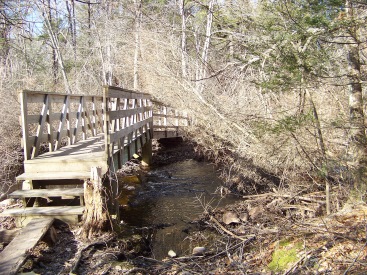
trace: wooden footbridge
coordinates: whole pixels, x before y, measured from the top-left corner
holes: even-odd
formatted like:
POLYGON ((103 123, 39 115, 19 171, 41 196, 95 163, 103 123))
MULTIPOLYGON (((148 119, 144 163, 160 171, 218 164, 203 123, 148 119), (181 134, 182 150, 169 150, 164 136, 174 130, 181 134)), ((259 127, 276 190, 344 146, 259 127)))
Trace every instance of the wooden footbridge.
POLYGON ((50 93, 34 91, 24 91, 20 92, 21 112, 21 122, 23 134, 24 160, 24 173, 16 178, 22 187, 8 196, 12 198, 20 198, 24 200, 24 209, 9 209, 0 214, 2 216, 16 216, 18 226, 25 226, 32 218, 50 216, 70 222, 77 222, 84 210, 84 194, 83 183, 91 178, 91 167, 100 167, 103 175, 117 170, 135 154, 141 153, 143 163, 149 164, 152 156, 151 143, 153 138, 158 138, 181 136, 182 127, 188 125, 187 116, 152 100, 150 95, 116 87, 104 86, 102 95, 85 95, 50 93))

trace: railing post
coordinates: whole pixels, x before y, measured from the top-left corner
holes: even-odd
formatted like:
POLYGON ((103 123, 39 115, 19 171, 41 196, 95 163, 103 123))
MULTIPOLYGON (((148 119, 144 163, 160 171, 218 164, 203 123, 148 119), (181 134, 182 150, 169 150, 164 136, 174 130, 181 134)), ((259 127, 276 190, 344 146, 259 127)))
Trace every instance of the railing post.
POLYGON ((105 150, 105 154, 107 158, 108 164, 111 160, 109 159, 111 158, 110 151, 110 141, 111 139, 110 134, 109 115, 108 108, 109 103, 108 94, 108 86, 104 86, 103 91, 103 114, 104 112, 103 121, 104 125, 103 126, 104 130, 105 150))
POLYGON ((31 149, 29 138, 29 133, 27 117, 28 113, 27 102, 27 92, 23 90, 19 94, 21 106, 21 122, 23 139, 24 151, 24 156, 25 160, 29 160, 31 156, 30 147, 31 149))

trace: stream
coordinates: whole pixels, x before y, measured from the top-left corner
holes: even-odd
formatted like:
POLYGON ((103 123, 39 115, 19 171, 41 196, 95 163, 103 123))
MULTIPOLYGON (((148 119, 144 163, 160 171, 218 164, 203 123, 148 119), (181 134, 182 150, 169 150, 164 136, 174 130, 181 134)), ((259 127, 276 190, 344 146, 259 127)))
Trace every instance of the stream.
POLYGON ((145 179, 142 184, 135 180, 125 181, 123 190, 124 196, 120 199, 121 209, 121 217, 125 225, 134 231, 150 231, 151 236, 150 241, 151 257, 160 260, 166 257, 169 250, 172 250, 179 256, 190 254, 194 245, 189 237, 189 233, 198 229, 191 222, 198 218, 204 211, 206 207, 222 207, 228 204, 238 201, 238 197, 230 196, 221 199, 220 194, 215 194, 216 189, 221 186, 221 181, 217 176, 213 165, 204 162, 200 162, 193 160, 185 160, 161 167, 155 169, 148 172, 145 179))

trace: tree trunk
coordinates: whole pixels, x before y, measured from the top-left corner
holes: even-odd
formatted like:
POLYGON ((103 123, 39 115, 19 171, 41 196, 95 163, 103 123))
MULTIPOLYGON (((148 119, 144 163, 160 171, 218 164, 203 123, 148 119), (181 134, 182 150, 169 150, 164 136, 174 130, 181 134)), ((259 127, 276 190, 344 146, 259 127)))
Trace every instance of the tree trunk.
MULTIPOLYGON (((59 46, 59 41, 52 27, 52 22, 50 22, 48 18, 42 13, 46 28, 50 37, 51 43, 53 48, 53 52, 56 56, 56 59, 54 56, 54 61, 55 63, 55 58, 57 63, 60 67, 61 71, 64 81, 65 89, 67 93, 72 94, 71 89, 68 78, 66 73, 62 56, 59 46)), ((54 75, 56 73, 55 69, 54 71, 54 75)), ((54 68, 56 67, 54 63, 54 68)), ((56 75, 53 76, 56 77, 56 75)))
POLYGON ((207 19, 206 26, 206 33, 202 51, 201 56, 201 63, 197 80, 197 87, 198 93, 202 94, 203 88, 204 90, 203 79, 206 77, 209 48, 211 39, 211 35, 213 18, 213 14, 214 0, 211 0, 208 5, 207 19))
MULTIPOLYGON (((350 121, 350 147, 349 145, 350 160, 349 164, 353 170, 354 186, 357 192, 363 194, 366 190, 367 162, 366 139, 363 105, 363 98, 361 80, 360 49, 360 41, 358 35, 358 28, 354 25, 349 28, 349 33, 351 37, 351 43, 348 44, 348 66, 349 88, 349 99, 350 121)), ((352 22, 354 18, 353 1, 346 1, 347 12, 347 16, 350 22, 352 22)))
MULTIPOLYGON (((51 36, 51 32, 52 34, 54 33, 53 24, 52 11, 51 4, 51 0, 48 0, 47 3, 47 16, 44 11, 43 13, 42 13, 45 20, 47 29, 50 36, 51 41, 52 42, 53 38, 51 36)), ((57 83, 58 67, 58 61, 57 50, 55 47, 54 43, 52 43, 51 42, 52 53, 52 68, 54 85, 58 84, 57 83)))
POLYGON ((138 76, 139 70, 139 63, 140 43, 140 31, 142 14, 141 10, 142 6, 142 1, 140 0, 134 0, 135 10, 135 45, 134 58, 133 73, 134 77, 133 86, 134 90, 138 90, 139 88, 139 74, 138 76))
POLYGON ((187 63, 186 58, 187 54, 186 49, 186 26, 185 7, 185 0, 180 0, 180 5, 181 25, 181 61, 182 73, 182 77, 185 78, 187 77, 187 63))
POLYGON ((83 216, 83 220, 84 222, 82 230, 82 236, 85 238, 91 239, 93 235, 103 230, 106 230, 108 225, 108 216, 107 207, 106 203, 102 183, 101 167, 92 167, 91 172, 91 180, 84 183, 84 190, 85 210, 83 216))
POLYGON ((68 20, 70 36, 71 38, 71 42, 74 54, 74 60, 76 60, 76 27, 75 8, 75 4, 74 0, 66 0, 66 6, 68 14, 68 20))

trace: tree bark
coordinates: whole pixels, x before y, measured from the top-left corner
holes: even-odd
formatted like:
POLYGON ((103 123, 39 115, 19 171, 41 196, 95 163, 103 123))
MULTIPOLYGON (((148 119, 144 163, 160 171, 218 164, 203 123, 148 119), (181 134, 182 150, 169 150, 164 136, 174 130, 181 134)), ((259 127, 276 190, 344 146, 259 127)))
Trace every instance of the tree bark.
MULTIPOLYGON (((350 138, 349 146, 350 160, 349 164, 353 170, 354 186, 357 192, 364 193, 366 190, 367 162, 366 139, 364 115, 363 104, 363 98, 361 80, 360 49, 360 41, 358 35, 358 26, 352 25, 348 30, 351 37, 351 43, 348 44, 348 67, 349 89, 349 100, 350 122, 350 138)), ((354 19, 353 1, 347 1, 346 5, 347 17, 351 23, 354 19)))

